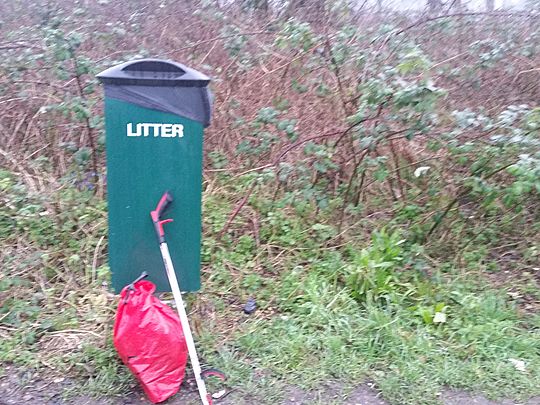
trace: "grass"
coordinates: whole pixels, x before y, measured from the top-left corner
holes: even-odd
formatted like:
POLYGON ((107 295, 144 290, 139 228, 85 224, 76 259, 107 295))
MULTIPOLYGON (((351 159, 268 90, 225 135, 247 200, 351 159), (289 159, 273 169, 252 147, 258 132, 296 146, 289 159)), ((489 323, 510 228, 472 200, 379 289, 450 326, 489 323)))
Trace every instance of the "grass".
MULTIPOLYGON (((291 385, 310 392, 327 383, 338 381, 343 388, 351 390, 362 381, 373 381, 385 399, 394 404, 436 404, 446 387, 482 392, 491 398, 524 398, 540 393, 540 316, 521 312, 506 291, 493 288, 477 271, 467 272, 448 264, 428 266, 420 248, 405 241, 400 231, 375 230, 370 241, 353 236, 336 248, 326 243, 336 234, 332 227, 319 221, 312 225, 298 212, 294 216, 284 210, 270 212, 261 220, 260 239, 267 241, 261 246, 248 234, 218 242, 215 238, 231 206, 209 194, 205 198, 207 217, 204 253, 206 281, 203 294, 192 302, 199 343, 206 362, 221 368, 229 375, 229 384, 239 392, 260 397, 266 404, 281 400, 291 385), (248 296, 255 296, 260 309, 248 318, 237 309, 248 296), (518 371, 510 359, 524 360, 526 371, 518 371), (204 316, 210 307, 213 317, 204 316)), ((33 242, 20 252, 4 236, 3 247, 14 254, 3 256, 4 272, 0 281, 3 299, 0 360, 31 368, 49 367, 55 373, 65 373, 82 379, 82 386, 66 394, 85 393, 98 396, 122 394, 132 387, 134 381, 116 357, 110 338, 115 299, 100 286, 106 279, 107 267, 96 268, 94 257, 98 242, 106 230, 103 220, 105 206, 100 200, 65 190, 58 194, 33 196, 18 187, 14 179, 3 193, 18 203, 3 213, 3 235, 8 235, 14 217, 19 234, 33 242), (40 214, 53 199, 83 215, 70 214, 64 222, 42 224, 40 214), (80 237, 67 238, 78 227, 80 237), (66 291, 71 282, 78 288, 66 291), (28 214, 28 206, 32 205, 33 214, 28 214)), ((532 289, 530 277, 522 288, 532 289)))
MULTIPOLYGON (((337 244, 335 228, 326 221, 324 212, 315 217, 301 204, 293 208, 261 207, 258 238, 250 232, 238 234, 239 224, 235 222, 220 242, 216 237, 232 207, 221 194, 205 194, 204 292, 191 302, 198 343, 206 362, 225 371, 238 396, 259 398, 261 403, 278 403, 291 387, 314 392, 326 383, 338 382, 344 392, 363 382, 371 380, 391 404, 436 404, 447 387, 476 391, 492 398, 510 397, 518 399, 540 394, 540 316, 521 311, 506 290, 494 288, 482 275, 482 245, 468 259, 468 270, 449 263, 429 261, 421 247, 408 242, 402 231, 381 228, 365 240, 363 227, 337 244), (248 296, 256 297, 259 310, 248 318, 238 310, 248 296), (525 361, 525 371, 517 370, 511 359, 525 361)), ((4 173, 3 198, 13 202, 3 207, 0 219, 3 251, 0 290, 2 294, 0 360, 27 368, 45 368, 56 374, 80 378, 81 386, 67 391, 66 396, 83 392, 95 396, 120 395, 133 387, 133 379, 119 362, 110 341, 111 327, 116 299, 101 285, 107 281, 106 242, 105 205, 101 199, 65 187, 56 193, 33 194, 24 189, 11 173, 4 173), (41 214, 52 209, 53 203, 63 207, 61 220, 41 214)), ((534 279, 525 277, 521 290, 536 294, 534 279)))
MULTIPOLYGON (((245 319, 237 313, 229 311, 235 325, 225 341, 210 340, 207 348, 219 352, 208 357, 232 373, 234 383, 245 384, 248 374, 269 373, 273 380, 311 390, 329 381, 339 381, 346 387, 352 388, 360 381, 374 381, 386 400, 398 404, 438 404, 442 392, 449 387, 480 392, 491 398, 510 397, 520 399, 539 394, 540 381, 540 333, 538 329, 538 316, 522 311, 507 290, 494 287, 482 276, 485 246, 477 246, 476 255, 469 256, 466 268, 457 268, 451 263, 429 265, 419 246, 408 244, 397 232, 375 231, 371 241, 352 239, 337 249, 320 247, 332 234, 321 235, 311 231, 322 228, 306 225, 307 219, 278 212, 267 216, 268 227, 261 225, 261 233, 276 244, 285 245, 286 254, 272 257, 241 239, 213 256, 205 289, 210 296, 237 298, 255 294, 262 309, 254 317, 245 319), (525 361, 526 371, 517 370, 511 359, 525 361), (253 257, 258 257, 261 264, 254 269, 253 257)), ((522 287, 534 291, 537 286, 529 279, 522 287)), ((274 395, 284 395, 279 387, 274 395)), ((231 321, 223 314, 223 322, 231 321)))
POLYGON ((353 301, 344 289, 337 289, 310 274, 303 279, 304 292, 298 294, 294 304, 284 303, 284 312, 271 320, 254 320, 246 323, 236 335, 234 343, 236 350, 255 364, 257 369, 268 370, 277 378, 307 389, 313 389, 326 381, 342 380, 352 386, 360 380, 372 380, 391 403, 409 404, 434 404, 445 387, 453 387, 482 392, 492 397, 524 397, 537 393, 540 378, 538 353, 540 348, 538 331, 534 331, 533 324, 519 318, 515 309, 501 294, 489 289, 472 288, 464 284, 447 283, 437 286, 448 291, 448 296, 456 303, 449 306, 446 324, 426 325, 417 310, 396 305, 384 307, 373 305, 365 307, 353 301), (523 359, 527 365, 526 373, 517 371, 508 359, 523 359))

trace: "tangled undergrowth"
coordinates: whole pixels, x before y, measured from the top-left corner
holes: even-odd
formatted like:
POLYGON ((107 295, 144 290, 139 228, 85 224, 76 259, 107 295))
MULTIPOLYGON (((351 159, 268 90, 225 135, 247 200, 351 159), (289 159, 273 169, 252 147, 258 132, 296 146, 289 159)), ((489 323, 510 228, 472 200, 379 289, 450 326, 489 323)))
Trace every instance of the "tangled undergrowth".
POLYGON ((283 395, 283 385, 294 384, 308 389, 332 379, 351 387, 363 381, 373 381, 386 399, 395 404, 435 404, 446 387, 469 389, 494 397, 525 397, 540 394, 539 240, 540 146, 538 14, 531 13, 451 13, 445 15, 379 14, 338 3, 321 7, 263 11, 253 2, 227 4, 148 2, 73 2, 73 8, 51 0, 44 5, 10 1, 1 4, 0 127, 0 264, 0 362, 79 378, 85 391, 99 396, 123 393, 134 383, 117 359, 109 340, 116 299, 108 290, 105 152, 100 92, 94 74, 120 61, 140 56, 170 57, 202 70, 211 76, 216 97, 213 124, 205 134, 203 292, 190 300, 191 317, 205 361, 225 369, 237 391, 274 403, 283 395), (260 308, 251 318, 241 314, 241 304, 252 295, 260 308))

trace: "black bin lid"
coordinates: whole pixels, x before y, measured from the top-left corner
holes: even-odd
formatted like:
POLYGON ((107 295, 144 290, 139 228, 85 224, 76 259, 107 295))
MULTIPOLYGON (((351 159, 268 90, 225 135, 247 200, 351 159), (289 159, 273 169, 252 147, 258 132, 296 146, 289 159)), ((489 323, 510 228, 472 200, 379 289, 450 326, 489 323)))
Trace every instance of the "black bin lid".
POLYGON ((202 87, 206 87, 210 81, 210 78, 204 74, 174 61, 148 58, 144 59, 133 60, 107 69, 97 75, 98 79, 104 84, 119 85, 162 86, 202 87))

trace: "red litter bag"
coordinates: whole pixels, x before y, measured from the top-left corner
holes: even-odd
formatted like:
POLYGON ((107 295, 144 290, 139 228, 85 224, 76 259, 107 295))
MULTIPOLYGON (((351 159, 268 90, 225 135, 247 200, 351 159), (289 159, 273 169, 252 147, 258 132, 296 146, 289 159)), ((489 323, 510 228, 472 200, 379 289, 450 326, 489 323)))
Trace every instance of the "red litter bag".
POLYGON ((148 398, 154 403, 162 402, 178 392, 184 376, 188 352, 183 332, 179 318, 173 310, 152 295, 157 287, 149 281, 143 280, 122 289, 120 302, 118 306, 114 328, 114 345, 122 360, 140 382, 148 398))

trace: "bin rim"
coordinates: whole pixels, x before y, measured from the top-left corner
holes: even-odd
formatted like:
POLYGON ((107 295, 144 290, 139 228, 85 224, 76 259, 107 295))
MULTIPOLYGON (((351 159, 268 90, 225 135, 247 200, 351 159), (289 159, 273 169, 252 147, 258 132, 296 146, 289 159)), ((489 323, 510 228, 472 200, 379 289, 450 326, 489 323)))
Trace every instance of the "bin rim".
POLYGON ((103 84, 110 85, 124 85, 184 87, 205 87, 210 83, 210 78, 204 74, 183 64, 171 60, 152 58, 142 58, 128 61, 118 65, 108 68, 97 75, 97 77, 103 84))

